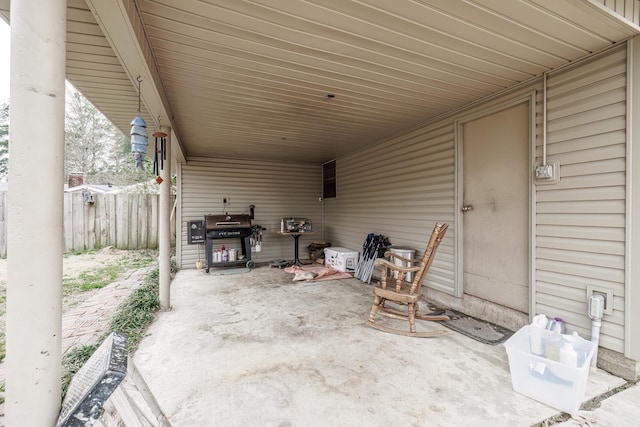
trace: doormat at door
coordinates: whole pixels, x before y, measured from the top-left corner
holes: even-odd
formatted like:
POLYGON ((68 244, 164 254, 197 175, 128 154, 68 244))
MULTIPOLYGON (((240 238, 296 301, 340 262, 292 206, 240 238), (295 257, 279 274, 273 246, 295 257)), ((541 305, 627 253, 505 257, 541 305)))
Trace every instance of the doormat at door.
POLYGON ((450 317, 451 320, 438 322, 446 327, 476 340, 489 345, 495 345, 506 341, 514 332, 495 324, 474 318, 463 313, 448 309, 438 311, 438 314, 444 314, 450 317))

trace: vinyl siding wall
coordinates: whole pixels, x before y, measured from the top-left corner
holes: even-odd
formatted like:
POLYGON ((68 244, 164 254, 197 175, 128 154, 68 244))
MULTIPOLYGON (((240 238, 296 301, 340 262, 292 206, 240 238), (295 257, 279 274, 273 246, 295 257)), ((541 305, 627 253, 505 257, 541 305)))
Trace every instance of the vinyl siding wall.
MULTIPOLYGON (((591 322, 586 314, 587 284, 610 285, 615 291, 614 316, 604 316, 600 345, 622 353, 624 342, 625 159, 625 127, 626 49, 622 46, 587 61, 581 62, 548 76, 548 159, 560 159, 561 180, 559 184, 533 186, 533 223, 537 224, 534 237, 535 312, 565 318, 571 330, 576 330, 586 337, 590 335, 591 322)), ((435 221, 445 221, 451 225, 426 282, 429 287, 453 294, 455 277, 454 248, 456 207, 454 203, 454 122, 461 117, 491 108, 536 90, 537 164, 542 153, 542 83, 541 79, 501 97, 450 116, 419 129, 374 146, 367 150, 337 160, 337 198, 325 201, 325 214, 328 239, 343 246, 360 250, 364 236, 370 232, 389 236, 394 245, 412 248, 420 255, 435 221)))
POLYGON ((636 24, 636 25, 640 24, 640 0, 594 0, 599 3, 621 16, 636 24))
MULTIPOLYGON (((601 345, 619 352, 624 350, 625 233, 626 69, 626 48, 622 46, 586 62, 550 75, 548 79, 547 146, 548 159, 560 159, 561 182, 555 185, 538 185, 536 197, 536 311, 547 314, 559 313, 568 323, 570 327, 589 337, 591 323, 586 314, 587 298, 587 284, 610 288, 614 291, 614 316, 605 316, 601 332, 601 345)), ((543 149, 539 146, 537 151, 540 156, 543 149)))
MULTIPOLYGON (((230 213, 246 210, 250 203, 256 206, 256 223, 268 228, 264 241, 265 251, 258 255, 258 261, 292 257, 292 241, 276 234, 282 216, 305 216, 313 219, 315 229, 320 231, 323 217, 325 225, 323 237, 334 244, 360 251, 367 233, 385 234, 393 245, 412 248, 420 257, 435 222, 447 222, 450 226, 426 281, 426 286, 454 295, 456 263, 454 251, 458 208, 455 204, 455 144, 454 123, 461 118, 498 106, 536 91, 537 164, 542 153, 542 78, 510 92, 383 142, 373 143, 367 150, 337 158, 337 197, 318 202, 321 186, 321 165, 315 166, 197 158, 182 166, 181 244, 184 248, 180 261, 190 267, 197 258, 196 247, 186 245, 186 221, 200 218, 206 213, 221 213, 223 197, 231 197, 230 213)), ((589 337, 590 321, 586 314, 586 287, 590 284, 611 286, 615 291, 614 316, 604 316, 600 345, 618 352, 624 352, 625 151, 625 120, 626 56, 625 45, 553 73, 548 78, 548 160, 560 159, 561 182, 553 185, 534 185, 532 189, 534 235, 534 312, 565 317, 570 329, 589 337)), ((309 242, 301 242, 301 252, 309 242)))
POLYGON ((435 223, 445 222, 451 225, 442 243, 426 281, 432 287, 449 291, 454 285, 453 277, 454 195, 454 148, 453 123, 446 123, 441 126, 428 127, 398 137, 360 153, 337 160, 337 198, 325 200, 327 236, 329 240, 351 249, 361 251, 364 239, 368 233, 381 234, 389 237, 392 245, 416 250, 416 256, 421 256, 435 223))
MULTIPOLYGON (((266 262, 276 259, 293 259, 294 241, 292 237, 279 235, 281 217, 306 217, 312 220, 316 234, 301 237, 299 246, 301 258, 307 258, 306 246, 322 236, 321 205, 318 199, 321 195, 321 165, 204 158, 189 158, 187 164, 181 165, 179 176, 181 183, 179 227, 179 266, 186 268, 195 268, 195 263, 198 258, 198 246, 200 246, 200 260, 205 261, 204 245, 187 245, 187 222, 193 220, 202 220, 206 214, 223 214, 223 198, 231 199, 226 211, 232 214, 249 213, 249 205, 255 205, 255 218, 251 224, 261 225, 267 229, 263 234, 262 252, 252 254, 252 259, 257 262, 266 262)), ((240 248, 240 238, 213 241, 216 248, 223 244, 228 248, 240 248)))
POLYGON ((455 249, 457 212, 459 208, 455 204, 456 175, 455 170, 455 122, 463 117, 479 113, 486 109, 494 109, 505 102, 525 98, 540 84, 531 83, 505 95, 456 113, 374 146, 365 151, 337 159, 337 198, 325 202, 326 230, 330 240, 356 250, 361 250, 364 237, 369 233, 382 234, 389 237, 393 246, 405 247, 415 250, 418 257, 422 255, 435 222, 445 222, 450 225, 425 282, 428 287, 453 295, 456 293, 455 273, 456 269, 455 249))

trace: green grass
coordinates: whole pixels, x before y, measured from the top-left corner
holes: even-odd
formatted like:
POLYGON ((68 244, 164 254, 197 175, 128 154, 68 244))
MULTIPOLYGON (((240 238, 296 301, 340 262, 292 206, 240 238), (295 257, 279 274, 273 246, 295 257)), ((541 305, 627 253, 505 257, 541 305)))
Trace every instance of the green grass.
MULTIPOLYGON (((112 320, 109 330, 99 341, 100 344, 111 331, 117 331, 128 335, 129 339, 128 345, 130 353, 135 350, 144 336, 143 331, 153 319, 153 313, 159 309, 158 293, 159 281, 159 273, 157 268, 148 274, 143 285, 138 289, 120 306, 112 320)), ((115 264, 106 265, 91 272, 84 272, 75 278, 63 278, 63 294, 66 295, 101 288, 115 281, 120 275, 128 270, 142 268, 152 263, 154 259, 149 253, 142 251, 133 251, 119 258, 115 264)), ((62 379, 63 397, 72 378, 77 371, 89 358, 97 348, 99 344, 92 344, 75 348, 66 353, 63 359, 62 368, 63 375, 62 379)), ((6 304, 6 287, 4 282, 0 282, 0 314, 4 315, 6 304)), ((0 328, 0 361, 4 360, 5 354, 5 335, 4 328, 0 328)), ((76 255, 96 253, 95 249, 65 254, 64 258, 76 255)), ((4 391, 4 383, 0 383, 0 391, 4 391)), ((0 404, 5 400, 0 396, 0 404)), ((171 266, 175 266, 173 259, 171 266)))
POLYGON ((98 250, 96 249, 89 249, 87 250, 76 250, 64 253, 62 258, 68 258, 74 256, 88 254, 94 254, 98 252, 98 250))
POLYGON ((130 353, 136 350, 140 342, 144 336, 144 330, 153 320, 155 312, 160 308, 159 297, 159 270, 155 269, 148 274, 143 285, 132 293, 128 299, 123 302, 118 308, 111 321, 108 333, 117 332, 124 334, 128 336, 128 348, 130 353))
POLYGON ((132 256, 128 255, 118 259, 116 264, 109 264, 92 271, 87 271, 83 272, 76 277, 63 279, 63 295, 65 296, 81 292, 102 288, 115 281, 122 273, 132 269, 142 268, 150 264, 154 260, 151 256, 142 252, 134 252, 132 256))
POLYGON ((89 358, 95 351, 98 347, 97 343, 92 345, 85 345, 78 347, 72 349, 65 354, 62 361, 62 390, 65 395, 67 390, 73 376, 89 358))
MULTIPOLYGON (((144 336, 144 332, 154 318, 154 314, 160 307, 158 295, 159 289, 159 270, 155 269, 147 275, 142 286, 135 291, 119 306, 110 323, 108 331, 99 340, 99 344, 112 332, 118 332, 128 336, 128 352, 131 353, 135 351, 144 336)), ((62 396, 65 396, 72 378, 79 369, 90 357, 100 344, 82 346, 69 351, 63 358, 62 371, 62 396)))

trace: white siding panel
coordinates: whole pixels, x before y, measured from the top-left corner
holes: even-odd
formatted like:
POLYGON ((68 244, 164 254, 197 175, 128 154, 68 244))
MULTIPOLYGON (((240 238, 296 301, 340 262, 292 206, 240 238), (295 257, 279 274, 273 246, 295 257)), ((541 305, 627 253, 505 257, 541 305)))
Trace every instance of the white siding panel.
POLYGON ((621 171, 620 172, 610 173, 602 173, 598 174, 594 173, 590 175, 570 176, 563 178, 560 183, 552 188, 560 190, 585 188, 604 187, 615 187, 620 183, 620 179, 624 179, 625 173, 621 171))
POLYGON ((614 269, 624 270, 624 259, 618 255, 614 254, 608 254, 588 252, 580 250, 567 250, 538 247, 536 250, 536 257, 539 259, 545 259, 574 264, 608 268, 612 270, 610 274, 614 274, 614 269))
POLYGON ((625 170, 625 159, 617 158, 594 162, 584 163, 580 163, 569 165, 563 165, 562 170, 562 175, 567 178, 575 176, 584 176, 589 173, 596 174, 623 171, 625 170))
POLYGON ((622 228, 624 227, 624 218, 620 219, 620 215, 612 214, 584 214, 538 214, 537 217, 538 224, 575 226, 598 227, 608 228, 610 229, 615 227, 622 228))
POLYGON ((625 117, 623 115, 608 118, 598 117, 594 117, 597 121, 590 121, 586 120, 575 127, 562 127, 561 123, 549 127, 548 139, 549 143, 554 143, 567 140, 592 136, 593 135, 606 133, 623 130, 625 129, 625 117))
MULTIPOLYGON (((615 282, 624 283, 624 271, 609 268, 554 260, 541 258, 537 258, 537 266, 539 271, 547 271, 572 275, 579 277, 590 278, 608 282, 615 282)), ((584 303, 586 304, 586 293, 584 303)))
POLYGON ((550 294, 557 291, 557 296, 565 297, 570 293, 572 299, 583 301, 584 299, 586 290, 584 285, 604 285, 614 290, 614 296, 619 297, 624 297, 624 285, 619 282, 598 280, 591 277, 574 275, 563 272, 545 271, 540 271, 537 277, 539 281, 541 293, 550 294), (561 284, 561 289, 557 286, 561 284))
POLYGON ((578 188, 563 190, 565 189, 559 189, 554 191, 548 188, 543 191, 538 191, 538 202, 563 201, 603 200, 620 200, 620 197, 624 197, 624 188, 616 187, 595 187, 591 189, 578 188))
MULTIPOLYGON (((536 312, 562 316, 573 330, 588 332, 590 321, 586 313, 586 286, 591 285, 607 286, 615 290, 614 316, 604 316, 601 344, 615 351, 624 351, 624 330, 625 176, 626 78, 625 74, 626 50, 622 46, 587 62, 550 75, 548 82, 548 157, 560 160, 560 184, 536 186, 536 248, 535 256, 536 278, 536 312)), ((536 152, 541 155, 540 139, 536 152)))
POLYGON ((609 227, 604 227, 598 228, 570 225, 568 226, 556 224, 550 224, 546 225, 542 224, 538 224, 536 228, 536 234, 538 238, 547 236, 558 238, 566 237, 564 238, 580 239, 588 235, 590 239, 609 240, 620 242, 624 242, 625 237, 624 228, 618 228, 612 229, 609 227))
MULTIPOLYGON (((578 111, 574 114, 569 115, 557 118, 548 122, 548 130, 549 134, 559 131, 565 130, 574 131, 580 126, 590 129, 592 128, 588 126, 601 126, 601 122, 605 122, 604 118, 610 122, 621 123, 622 128, 624 128, 624 120, 620 121, 621 118, 624 119, 624 114, 626 110, 626 106, 624 102, 625 97, 623 95, 621 99, 617 99, 617 103, 603 106, 599 108, 594 108, 583 111, 578 111)), ((602 99, 603 102, 608 101, 607 99, 602 99)), ((603 94, 602 98, 606 98, 603 94)))
POLYGON ((451 293, 454 286, 454 261, 453 246, 455 231, 453 222, 454 202, 454 134, 452 121, 420 129, 392 139, 355 155, 339 158, 337 162, 337 198, 325 200, 327 234, 334 245, 342 246, 361 251, 363 242, 368 233, 382 234, 389 237, 392 244, 416 250, 416 256, 421 256, 435 222, 447 222, 450 227, 439 249, 433 265, 425 281, 428 286, 451 293))
POLYGON ((619 242, 613 241, 605 241, 590 239, 567 239, 553 238, 544 236, 538 238, 537 243, 538 248, 546 248, 576 252, 581 252, 579 251, 594 253, 598 254, 603 253, 608 253, 618 255, 623 255, 625 251, 621 250, 619 242))
POLYGON ((548 108, 554 109, 558 111, 558 117, 588 110, 596 106, 607 105, 616 102, 621 96, 624 100, 626 87, 625 70, 624 65, 622 63, 621 74, 616 77, 593 83, 590 91, 585 91, 583 85, 577 88, 564 94, 564 96, 546 100, 548 103, 548 108))
MULTIPOLYGON (((622 159, 625 157, 623 144, 618 144, 614 145, 609 145, 597 148, 586 149, 581 151, 554 156, 554 158, 558 158, 561 162, 561 165, 572 165, 580 163, 591 163, 598 162, 603 160, 622 159)), ((585 166, 590 169, 591 164, 585 166)))
POLYGON ((637 25, 640 24, 640 0, 594 0, 622 17, 623 17, 637 25))
MULTIPOLYGON (((620 144, 624 144, 626 139, 625 129, 620 129, 617 131, 584 136, 573 140, 555 141, 552 146, 548 147, 548 154, 555 157, 555 156, 560 154, 581 151, 592 148, 607 147, 605 146, 620 144)), ((539 145, 537 153, 539 157, 542 153, 542 147, 539 145)), ((624 160, 622 162, 624 165, 624 160)))
MULTIPOLYGON (((198 245, 188 245, 186 232, 187 222, 193 220, 202 220, 205 214, 223 214, 223 198, 228 198, 230 202, 225 211, 233 214, 249 213, 249 205, 255 205, 255 218, 252 223, 267 228, 263 233, 262 253, 252 253, 252 259, 258 262, 266 262, 276 259, 293 259, 294 241, 292 237, 276 234, 280 229, 280 220, 284 217, 305 217, 311 219, 316 234, 300 237, 300 258, 307 258, 306 248, 309 243, 322 238, 322 206, 318 199, 321 195, 321 167, 317 165, 239 160, 200 158, 191 158, 182 168, 181 214, 180 235, 182 246, 180 265, 185 268, 193 268, 198 257, 198 245)), ((223 244, 230 248, 240 248, 240 239, 221 239, 214 242, 217 247, 223 244)), ((200 246, 200 258, 205 262, 204 245, 200 246)))
POLYGON ((594 213, 624 213, 625 209, 625 205, 618 200, 609 200, 607 201, 580 201, 572 202, 566 201, 552 202, 541 204, 538 213, 571 213, 575 214, 587 212, 594 213))
MULTIPOLYGON (((561 105, 565 103, 557 97, 562 96, 573 96, 575 92, 580 92, 585 89, 592 90, 595 94, 600 89, 594 89, 595 86, 604 85, 606 86, 611 79, 615 79, 621 74, 625 74, 626 53, 623 49, 615 52, 609 52, 607 55, 608 60, 604 62, 593 61, 589 62, 581 62, 577 67, 573 67, 569 73, 560 73, 553 75, 553 81, 549 80, 548 85, 549 90, 554 90, 554 92, 548 94, 548 100, 555 100, 561 105)), ((585 94, 585 97, 590 96, 585 94)))

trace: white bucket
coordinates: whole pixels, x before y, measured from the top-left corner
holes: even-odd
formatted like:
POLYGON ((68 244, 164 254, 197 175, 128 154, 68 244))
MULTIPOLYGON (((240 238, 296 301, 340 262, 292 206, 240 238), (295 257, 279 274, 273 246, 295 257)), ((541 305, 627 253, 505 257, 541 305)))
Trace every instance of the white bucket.
MULTIPOLYGON (((406 248, 392 248, 388 250, 394 254, 402 257, 408 259, 413 259, 415 255, 415 250, 406 248)), ((412 263, 408 263, 408 265, 403 265, 404 263, 400 260, 394 258, 394 264, 399 266, 406 267, 413 267, 412 263)), ((405 280, 409 282, 413 281, 413 271, 405 274, 405 280)), ((394 272, 394 277, 397 278, 397 272, 394 272)))
POLYGON ((236 261, 237 259, 237 249, 229 249, 228 252, 228 260, 231 261, 236 261))

